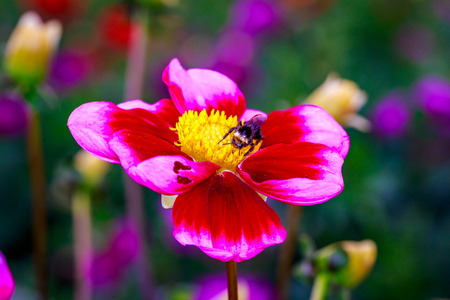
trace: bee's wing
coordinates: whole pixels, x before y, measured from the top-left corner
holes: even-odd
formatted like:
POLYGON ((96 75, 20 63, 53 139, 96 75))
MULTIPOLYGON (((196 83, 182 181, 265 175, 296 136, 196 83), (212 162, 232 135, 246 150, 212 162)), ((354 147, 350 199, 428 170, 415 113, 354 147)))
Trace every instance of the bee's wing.
POLYGON ((252 123, 253 123, 259 127, 263 125, 267 120, 267 116, 262 114, 258 114, 254 116, 248 121, 252 123))

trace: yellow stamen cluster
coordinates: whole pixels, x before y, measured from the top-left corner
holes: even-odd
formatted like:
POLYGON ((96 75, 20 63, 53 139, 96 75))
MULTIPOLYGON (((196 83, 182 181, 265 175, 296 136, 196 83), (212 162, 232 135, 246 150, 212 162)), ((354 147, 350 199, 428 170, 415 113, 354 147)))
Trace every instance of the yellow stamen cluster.
MULTIPOLYGON (((245 147, 240 150, 231 144, 233 136, 232 132, 222 141, 222 139, 230 129, 238 124, 237 116, 227 117, 224 112, 212 110, 209 116, 205 109, 199 113, 195 111, 187 111, 180 117, 175 129, 178 133, 179 141, 176 145, 181 147, 181 151, 191 156, 195 161, 199 162, 208 161, 221 166, 221 170, 230 170, 234 172, 237 166, 244 158, 245 153, 248 151, 250 146, 245 147)), ((258 150, 260 145, 257 145, 252 153, 258 150)))

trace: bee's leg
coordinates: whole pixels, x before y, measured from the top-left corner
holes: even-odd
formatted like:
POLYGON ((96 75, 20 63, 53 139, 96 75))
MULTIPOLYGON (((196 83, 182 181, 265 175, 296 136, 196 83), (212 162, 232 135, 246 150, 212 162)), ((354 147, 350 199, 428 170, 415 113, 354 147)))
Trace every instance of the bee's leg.
MULTIPOLYGON (((244 147, 244 143, 243 145, 242 143, 238 145, 239 144, 234 143, 235 146, 237 146, 239 150, 239 156, 240 154, 241 149, 244 147)), ((234 142, 234 140, 232 141, 234 142)))
MULTIPOLYGON (((232 127, 224 136, 222 139, 222 140, 219 141, 218 144, 224 140, 230 133, 234 131, 236 127, 232 127)), ((229 142, 228 144, 230 144, 229 142)))
POLYGON ((243 155, 245 156, 249 155, 250 152, 253 151, 254 147, 255 149, 255 143, 254 145, 253 140, 250 145, 251 145, 251 148, 243 155))

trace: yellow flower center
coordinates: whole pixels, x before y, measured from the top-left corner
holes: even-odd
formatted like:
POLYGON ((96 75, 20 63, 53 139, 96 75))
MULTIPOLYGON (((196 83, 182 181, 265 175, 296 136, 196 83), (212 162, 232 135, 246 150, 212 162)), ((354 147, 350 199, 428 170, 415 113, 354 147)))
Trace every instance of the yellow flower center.
MULTIPOLYGON (((228 133, 230 129, 238 125, 238 121, 236 116, 227 117, 223 111, 218 111, 212 110, 209 116, 205 109, 200 112, 192 111, 187 111, 180 117, 175 129, 178 133, 179 141, 176 145, 181 147, 181 151, 191 156, 197 162, 209 161, 218 165, 222 168, 218 171, 229 170, 235 172, 236 167, 244 158, 251 145, 246 146, 240 149, 233 145, 234 131, 229 134, 223 141, 222 139, 228 133)), ((259 150, 261 143, 258 143, 248 155, 259 150)))

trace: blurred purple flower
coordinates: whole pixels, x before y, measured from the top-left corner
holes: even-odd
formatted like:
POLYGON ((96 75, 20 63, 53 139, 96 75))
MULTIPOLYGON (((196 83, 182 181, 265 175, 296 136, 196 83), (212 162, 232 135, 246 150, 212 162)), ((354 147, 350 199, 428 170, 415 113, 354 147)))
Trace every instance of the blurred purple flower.
POLYGON ((6 260, 3 254, 0 251, 0 300, 10 300, 14 292, 15 286, 15 284, 11 273, 6 260))
POLYGON ((372 111, 371 118, 373 125, 374 132, 380 136, 393 138, 394 137, 399 137, 405 133, 409 125, 411 114, 402 96, 396 93, 391 93, 378 102, 372 111))
POLYGON ((394 46, 399 53, 405 58, 413 62, 421 62, 427 59, 430 55, 433 49, 435 40, 434 39, 434 35, 432 31, 425 27, 413 24, 407 24, 400 28, 394 38, 394 46))
MULTIPOLYGON (((276 295, 276 291, 272 283, 268 281, 260 279, 256 279, 248 276, 239 276, 238 281, 238 295, 240 300, 269 300, 278 299, 276 295)), ((194 293, 193 300, 206 300, 215 299, 217 300, 228 299, 227 288, 227 280, 226 276, 216 275, 208 276, 201 280, 198 290, 194 293)))
POLYGON ((235 3, 231 11, 230 23, 231 28, 244 31, 245 32, 252 35, 256 35, 266 31, 274 30, 280 23, 282 18, 282 12, 280 7, 275 2, 267 0, 240 0, 235 3))
POLYGON ((62 51, 55 56, 49 75, 49 81, 53 86, 59 90, 67 90, 75 87, 80 84, 84 81, 91 70, 91 62, 87 54, 80 52, 76 51, 66 50, 67 51, 62 51))
POLYGON ((111 252, 107 250, 102 252, 95 255, 93 259, 91 269, 89 273, 91 281, 95 286, 113 285, 120 279, 121 275, 121 268, 116 263, 116 259, 115 255, 111 252))
POLYGON ((414 90, 421 106, 424 111, 436 124, 440 126, 441 131, 445 133, 450 133, 450 82, 442 77, 434 76, 426 76, 417 82, 414 90))
POLYGON ((116 264, 124 268, 128 266, 132 262, 133 262, 138 255, 141 249, 138 233, 136 225, 131 219, 121 220, 116 228, 112 238, 110 242, 109 249, 110 252, 113 253, 116 258, 116 264))
POLYGON ((251 72, 256 46, 256 41, 252 36, 242 31, 232 30, 228 30, 222 34, 217 44, 212 69, 226 75, 236 82, 238 85, 242 85, 249 77, 249 72, 251 72))
POLYGON ((15 135, 20 134, 24 132, 27 126, 28 120, 28 106, 26 102, 19 94, 13 93, 0 93, 0 135, 15 135))
POLYGON ((256 43, 253 37, 243 31, 230 30, 223 33, 222 34, 217 44, 216 56, 216 60, 228 63, 233 63, 237 65, 245 66, 250 64, 253 60, 256 47, 256 43))
POLYGON ((436 16, 445 21, 450 22, 450 1, 448 0, 435 0, 431 2, 432 8, 436 16))
POLYGON ((99 286, 112 285, 120 280, 131 264, 136 258, 141 250, 141 246, 139 240, 135 224, 131 220, 125 219, 119 221, 107 246, 103 251, 94 256, 90 272, 90 277, 93 284, 99 286))

